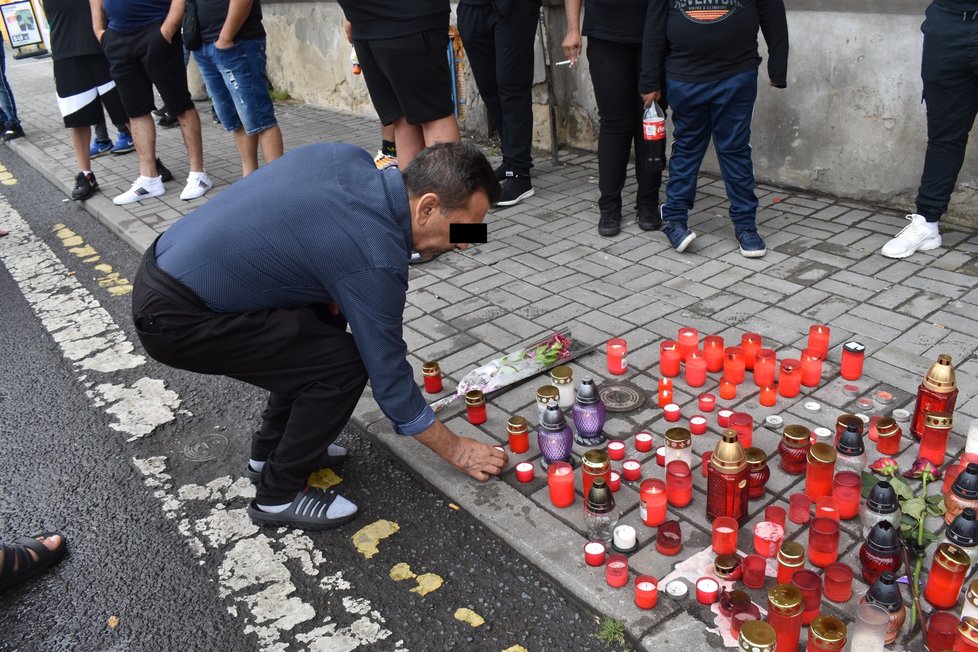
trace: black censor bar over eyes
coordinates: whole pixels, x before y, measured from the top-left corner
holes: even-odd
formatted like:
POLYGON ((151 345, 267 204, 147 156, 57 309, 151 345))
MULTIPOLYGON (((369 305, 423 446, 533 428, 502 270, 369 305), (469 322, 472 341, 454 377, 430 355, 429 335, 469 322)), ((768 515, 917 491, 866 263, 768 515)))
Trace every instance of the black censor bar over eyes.
POLYGON ((467 243, 470 244, 483 244, 487 242, 488 238, 488 230, 486 224, 472 224, 450 223, 449 242, 453 244, 467 243))

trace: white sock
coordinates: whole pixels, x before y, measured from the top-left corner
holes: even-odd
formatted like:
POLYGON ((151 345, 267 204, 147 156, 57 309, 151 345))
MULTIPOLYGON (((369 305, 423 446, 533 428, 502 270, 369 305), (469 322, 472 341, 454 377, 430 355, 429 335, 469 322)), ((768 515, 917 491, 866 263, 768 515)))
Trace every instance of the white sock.
POLYGON ((91 172, 90 170, 81 170, 80 172, 86 176, 92 173, 91 172))
POLYGON ((257 472, 261 472, 266 462, 264 461, 260 461, 253 459, 249 459, 249 466, 252 470, 257 472))
POLYGON ((257 504, 257 507, 264 512, 273 513, 279 513, 284 511, 292 505, 292 501, 289 502, 284 504, 278 505, 271 505, 257 504))
POLYGON ((335 444, 330 444, 327 451, 328 455, 335 457, 340 457, 347 454, 347 450, 343 447, 335 444))
POLYGON ((338 495, 328 509, 326 515, 329 518, 333 519, 355 514, 358 510, 357 506, 342 496, 338 495))

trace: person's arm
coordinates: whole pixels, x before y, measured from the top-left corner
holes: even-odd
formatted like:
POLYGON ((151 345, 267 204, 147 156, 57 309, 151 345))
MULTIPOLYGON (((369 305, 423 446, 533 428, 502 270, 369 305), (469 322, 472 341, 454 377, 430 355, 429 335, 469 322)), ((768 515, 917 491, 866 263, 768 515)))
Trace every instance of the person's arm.
POLYGON ((253 0, 230 0, 228 9, 228 13, 220 34, 214 46, 220 49, 226 49, 233 46, 235 38, 242 27, 249 17, 253 4, 253 0))
POLYGON ((768 69, 770 85, 779 88, 785 88, 787 84, 787 70, 789 46, 788 30, 785 9, 783 0, 758 0, 757 5, 760 25, 768 50, 768 69))
POLYGON ((106 17, 103 10, 102 0, 89 0, 92 17, 92 28, 97 40, 101 41, 102 36, 106 29, 106 17))
POLYGON ((581 0, 565 0, 566 28, 566 34, 562 44, 565 57, 575 65, 581 53, 582 42, 580 28, 580 18, 581 0))
POLYGON ((441 421, 436 419, 432 425, 421 433, 415 436, 416 440, 422 443, 439 456, 463 472, 480 481, 486 481, 491 476, 498 476, 509 461, 507 455, 498 449, 478 441, 452 433, 441 421))
POLYGON ((180 30, 182 23, 185 6, 185 0, 171 0, 169 12, 161 25, 160 31, 168 43, 172 43, 174 37, 180 30))
POLYGON ((639 83, 639 90, 646 107, 650 106, 653 101, 658 101, 661 97, 661 87, 663 75, 663 67, 667 42, 666 29, 668 10, 668 0, 649 0, 646 13, 646 23, 643 31, 642 54, 642 66, 639 83))

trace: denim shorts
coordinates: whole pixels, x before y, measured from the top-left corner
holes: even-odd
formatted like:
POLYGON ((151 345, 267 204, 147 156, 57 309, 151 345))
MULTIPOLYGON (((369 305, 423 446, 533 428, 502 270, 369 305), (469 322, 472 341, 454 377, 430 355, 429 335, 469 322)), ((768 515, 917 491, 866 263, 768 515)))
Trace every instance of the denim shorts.
POLYGON ((216 114, 227 131, 232 132, 243 126, 247 135, 254 135, 277 125, 273 104, 269 94, 266 67, 265 39, 242 39, 228 49, 218 49, 213 42, 205 44, 193 54, 213 103, 216 114))

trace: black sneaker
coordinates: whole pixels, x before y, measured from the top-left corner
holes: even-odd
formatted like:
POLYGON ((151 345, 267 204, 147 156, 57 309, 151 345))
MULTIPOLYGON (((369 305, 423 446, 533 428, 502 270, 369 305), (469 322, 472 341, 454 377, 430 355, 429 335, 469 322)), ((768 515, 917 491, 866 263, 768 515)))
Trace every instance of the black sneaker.
POLYGON ((17 138, 23 137, 25 134, 21 125, 12 123, 7 123, 5 131, 3 133, 2 138, 3 142, 8 142, 17 138))
POLYGON ((162 164, 160 158, 156 158, 155 162, 156 162, 157 171, 161 178, 161 181, 164 182, 172 181, 174 178, 172 172, 162 164))
POLYGON ((665 223, 662 231, 667 237, 672 247, 678 252, 683 252, 695 238, 696 234, 688 228, 685 222, 681 223, 677 221, 670 221, 665 223))
POLYGON ((92 172, 87 173, 79 172, 75 178, 76 183, 71 195, 72 200, 78 201, 87 199, 92 196, 99 187, 95 177, 92 172))
POLYGON ((501 184, 500 198, 496 206, 504 207, 513 205, 535 194, 528 174, 517 174, 511 170, 507 170, 504 179, 501 184))
POLYGON ((620 225, 622 217, 620 209, 606 209, 601 211, 598 226, 598 234, 605 237, 611 237, 620 234, 620 225))
POLYGON ((501 183, 506 179, 507 169, 504 164, 500 164, 497 168, 494 169, 494 176, 497 181, 501 183))
POLYGON ((177 117, 169 113, 166 113, 158 119, 156 124, 163 128, 171 128, 177 125, 178 121, 177 117))
POLYGON ((637 210, 638 216, 638 224, 640 229, 648 231, 653 231, 658 230, 662 227, 661 210, 659 207, 651 206, 639 206, 637 210))

